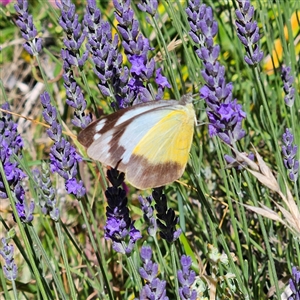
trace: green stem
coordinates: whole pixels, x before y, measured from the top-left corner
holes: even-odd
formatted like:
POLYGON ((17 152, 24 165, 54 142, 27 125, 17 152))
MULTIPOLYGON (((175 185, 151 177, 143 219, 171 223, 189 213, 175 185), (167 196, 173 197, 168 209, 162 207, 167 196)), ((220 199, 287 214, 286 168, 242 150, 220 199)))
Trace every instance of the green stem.
MULTIPOLYGON (((132 273, 131 272, 129 273, 133 274, 133 276, 135 280, 135 286, 137 286, 138 291, 141 291, 142 287, 141 278, 139 274, 138 273, 133 261, 132 257, 127 257, 126 255, 127 261, 131 269, 132 273)), ((126 245, 124 245, 124 248, 126 248, 126 245)), ((131 276, 130 274, 129 276, 131 276)))
POLYGON ((166 277, 165 276, 165 271, 168 275, 169 278, 169 276, 167 268, 165 268, 164 258, 163 257, 158 243, 156 235, 154 237, 153 235, 154 242, 156 246, 156 249, 158 254, 160 266, 162 266, 161 271, 162 278, 166 277))
POLYGON ((13 291, 14 297, 14 299, 18 300, 19 299, 17 293, 16 285, 14 280, 10 281, 12 282, 13 291))
POLYGON ((54 269, 53 268, 51 263, 48 257, 38 236, 33 228, 29 227, 30 233, 39 249, 40 253, 41 251, 42 256, 46 263, 53 277, 53 279, 60 294, 63 300, 64 299, 68 299, 67 295, 66 295, 64 290, 62 289, 62 285, 61 281, 58 277, 54 269))
POLYGON ((63 236, 59 222, 56 222, 55 225, 56 230, 58 234, 58 238, 63 259, 67 277, 68 279, 71 294, 71 298, 73 299, 77 299, 74 283, 71 273, 67 255, 65 249, 64 236, 63 236))
POLYGON ((175 246, 173 242, 171 245, 171 257, 173 273, 174 278, 175 288, 176 298, 179 300, 180 300, 179 293, 179 285, 177 275, 176 259, 175 256, 175 246))
POLYGON ((114 298, 112 289, 109 281, 109 277, 107 272, 107 268, 103 267, 107 265, 107 262, 105 260, 105 258, 101 249, 101 247, 97 247, 97 245, 92 232, 88 218, 86 214, 86 212, 85 207, 87 208, 90 217, 91 217, 94 228, 97 228, 97 225, 93 217, 93 213, 89 205, 88 204, 84 206, 83 203, 84 199, 79 199, 79 203, 80 207, 84 220, 85 224, 86 224, 90 240, 95 251, 99 266, 101 270, 109 296, 109 299, 113 300, 114 298), (98 249, 97 251, 95 250, 98 249))

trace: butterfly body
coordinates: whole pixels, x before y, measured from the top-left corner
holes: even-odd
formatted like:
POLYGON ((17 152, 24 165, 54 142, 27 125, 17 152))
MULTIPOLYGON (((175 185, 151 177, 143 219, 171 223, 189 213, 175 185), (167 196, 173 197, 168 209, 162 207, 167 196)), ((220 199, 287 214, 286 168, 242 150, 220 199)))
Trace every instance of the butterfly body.
POLYGON ((127 181, 137 188, 142 189, 152 188, 165 185, 170 183, 182 176, 188 159, 193 136, 195 119, 195 113, 190 96, 185 96, 181 101, 171 100, 152 101, 123 109, 93 122, 79 134, 78 139, 80 143, 87 147, 87 154, 92 158, 112 167, 117 167, 118 170, 125 173, 127 181))

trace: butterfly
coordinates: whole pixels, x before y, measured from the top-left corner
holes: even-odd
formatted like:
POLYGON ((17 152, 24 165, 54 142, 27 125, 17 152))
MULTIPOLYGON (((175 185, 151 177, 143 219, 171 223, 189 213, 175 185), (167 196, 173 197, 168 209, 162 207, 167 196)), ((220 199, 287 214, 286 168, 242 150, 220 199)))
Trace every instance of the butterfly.
POLYGON ((120 171, 125 173, 126 180, 133 186, 141 190, 163 186, 171 183, 181 177, 184 171, 188 160, 194 132, 194 126, 196 118, 191 95, 189 94, 182 97, 180 101, 172 100, 168 100, 152 101, 125 108, 95 121, 79 133, 78 140, 82 145, 86 147, 88 156, 108 166, 114 167, 120 171))

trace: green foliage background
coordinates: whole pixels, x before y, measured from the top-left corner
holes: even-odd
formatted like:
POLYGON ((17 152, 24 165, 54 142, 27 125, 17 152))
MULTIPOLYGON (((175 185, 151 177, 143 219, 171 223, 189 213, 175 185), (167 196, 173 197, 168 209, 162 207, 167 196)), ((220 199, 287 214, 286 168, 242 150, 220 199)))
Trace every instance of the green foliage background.
MULTIPOLYGON (((143 284, 137 272, 140 266, 139 249, 144 243, 152 247, 154 258, 159 265, 159 277, 167 281, 167 292, 170 299, 178 299, 175 270, 180 268, 179 259, 182 254, 191 255, 193 262, 193 268, 197 274, 198 299, 279 299, 288 284, 292 266, 300 266, 300 224, 297 231, 285 226, 292 225, 276 204, 282 206, 288 211, 290 207, 276 191, 246 170, 240 172, 227 168, 222 155, 231 153, 231 149, 219 140, 208 136, 207 121, 204 101, 197 101, 195 105, 200 126, 196 129, 189 162, 182 180, 164 188, 170 206, 178 213, 180 226, 183 232, 178 241, 171 246, 157 236, 153 239, 148 236, 140 207, 137 200, 137 195, 149 196, 151 191, 140 192, 131 187, 128 196, 131 215, 143 236, 130 257, 119 255, 112 250, 110 242, 104 239, 105 212, 106 202, 104 194, 106 184, 103 167, 89 162, 80 164, 80 173, 88 191, 88 197, 79 201, 66 194, 62 180, 56 176, 51 175, 57 194, 61 216, 60 222, 55 223, 36 207, 33 225, 20 226, 13 221, 10 201, 1 199, 0 212, 0 236, 6 236, 9 231, 16 247, 15 259, 19 269, 19 275, 15 283, 7 281, 0 268, 0 292, 3 299, 13 298, 12 287, 16 290, 19 299, 45 299, 43 295, 50 299, 133 299, 139 295, 139 287, 143 284), (262 203, 284 221, 270 220, 271 213, 261 216, 243 205, 259 207, 262 203)), ((247 134, 237 147, 242 152, 257 151, 275 176, 281 191, 285 195, 290 191, 299 210, 299 180, 295 183, 290 182, 283 164, 281 150, 281 137, 286 128, 291 128, 295 138, 295 144, 300 145, 299 56, 300 1, 252 1, 261 35, 260 45, 265 54, 265 60, 253 69, 244 62, 245 49, 238 39, 235 28, 235 17, 236 1, 202 1, 212 7, 220 30, 214 42, 221 46, 220 63, 225 66, 227 82, 233 82, 234 87, 233 94, 248 115, 244 124, 247 134), (294 107, 290 108, 285 105, 281 77, 281 65, 290 65, 295 79, 296 97, 294 107), (282 45, 282 54, 278 45, 282 45)), ((194 52, 193 43, 188 36, 189 27, 185 13, 186 1, 160 1, 157 27, 149 25, 145 20, 145 15, 133 5, 142 33, 149 38, 154 50, 150 53, 157 58, 157 65, 162 67, 172 86, 165 94, 165 99, 177 99, 188 92, 197 93, 204 81, 201 76, 202 63, 194 52)), ((43 122, 41 115, 42 109, 38 95, 29 107, 27 93, 35 89, 42 80, 36 59, 28 55, 22 48, 23 39, 14 23, 15 15, 12 3, 5 7, 1 7, 0 40, 2 50, 0 55, 2 96, 1 103, 8 100, 14 112, 43 122)), ((77 133, 70 121, 72 110, 65 104, 65 92, 61 76, 62 66, 60 51, 63 46, 63 32, 58 23, 59 12, 48 1, 29 1, 29 9, 40 36, 44 41, 44 50, 39 59, 49 79, 48 86, 54 98, 66 131, 77 133)), ((30 174, 32 169, 41 166, 42 161, 48 162, 51 143, 46 134, 43 126, 27 121, 19 128, 25 141, 23 158, 20 163, 28 175, 26 197, 38 203, 35 183, 30 174)), ((84 66, 83 74, 87 77, 88 87, 83 83, 82 74, 78 72, 77 80, 84 92, 92 112, 91 98, 106 113, 111 113, 110 100, 102 97, 97 87, 97 78, 92 71, 92 63, 90 59, 84 66)), ((115 34, 116 28, 112 2, 98 1, 103 17, 111 22, 115 34)), ((79 18, 83 18, 85 2, 77 0, 75 4, 79 18)), ((78 151, 89 161, 83 148, 73 139, 78 151)), ((15 117, 20 123, 21 118, 15 117)))

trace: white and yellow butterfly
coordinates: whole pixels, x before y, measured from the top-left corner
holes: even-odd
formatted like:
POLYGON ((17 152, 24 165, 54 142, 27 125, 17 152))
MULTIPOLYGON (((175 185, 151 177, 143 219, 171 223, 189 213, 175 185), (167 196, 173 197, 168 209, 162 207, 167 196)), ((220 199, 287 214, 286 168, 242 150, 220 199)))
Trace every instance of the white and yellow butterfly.
POLYGON ((87 148, 87 153, 92 159, 97 160, 108 166, 115 167, 120 171, 125 173, 127 181, 132 185, 139 189, 153 188, 165 185, 171 183, 181 177, 187 164, 193 136, 195 120, 196 118, 191 96, 187 95, 182 97, 180 101, 172 100, 153 101, 126 108, 95 121, 79 133, 78 137, 78 141, 87 148))

